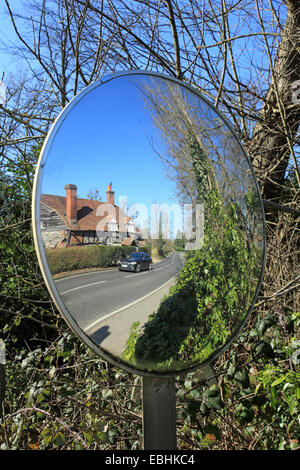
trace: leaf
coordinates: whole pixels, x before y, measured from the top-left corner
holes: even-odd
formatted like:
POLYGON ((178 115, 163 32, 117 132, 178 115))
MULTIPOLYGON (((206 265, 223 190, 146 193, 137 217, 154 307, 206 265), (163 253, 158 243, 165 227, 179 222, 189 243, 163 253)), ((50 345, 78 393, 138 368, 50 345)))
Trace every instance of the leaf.
POLYGON ((206 434, 203 439, 202 438, 201 444, 208 447, 212 445, 216 442, 216 438, 214 434, 206 434))
POLYGON ((261 340, 260 340, 256 342, 255 349, 256 354, 266 358, 274 358, 275 356, 275 354, 270 344, 265 341, 261 340))
POLYGON ((102 393, 102 398, 105 399, 111 399, 113 396, 113 391, 110 389, 106 390, 103 390, 102 393))
POLYGON ((84 431, 83 434, 86 441, 89 445, 92 444, 93 440, 93 434, 92 432, 88 432, 84 431))
POLYGON ((231 363, 227 370, 227 375, 229 379, 232 379, 233 378, 236 371, 236 367, 231 363))
POLYGON ((207 397, 218 397, 220 394, 220 392, 217 386, 214 384, 204 392, 204 396, 207 397))
POLYGON ((116 437, 118 434, 117 430, 113 429, 112 429, 108 431, 108 438, 110 443, 113 444, 115 443, 116 437))
POLYGON ((219 440, 221 435, 220 434, 220 430, 218 426, 217 426, 214 422, 207 424, 204 429, 204 431, 210 435, 213 435, 215 440, 216 439, 219 440))
POLYGON ((203 401, 200 406, 200 411, 203 416, 208 416, 210 414, 210 410, 208 406, 207 406, 203 401))
POLYGON ((291 450, 297 449, 299 446, 299 441, 296 439, 291 439, 290 442, 290 446, 291 450))
POLYGON ((250 382, 248 373, 244 370, 240 370, 235 373, 234 378, 236 381, 244 387, 248 387, 250 382))
POLYGON ((50 379, 52 379, 54 376, 56 371, 56 367, 54 366, 52 366, 51 369, 50 369, 48 374, 50 379))
POLYGON ((283 376, 278 378, 272 382, 271 387, 274 387, 278 385, 283 382, 286 378, 286 375, 283 376))
POLYGON ((44 401, 45 397, 42 391, 38 396, 36 401, 36 405, 37 404, 43 403, 41 402, 44 401))
POLYGON ((295 395, 293 395, 289 397, 288 398, 287 402, 288 400, 289 412, 292 416, 293 415, 295 414, 297 410, 298 400, 297 400, 295 395))
POLYGON ((55 444, 58 446, 56 447, 61 447, 65 444, 66 440, 66 436, 61 432, 58 432, 56 436, 55 437, 55 444))
POLYGON ((29 445, 30 449, 34 450, 38 450, 39 446, 39 443, 37 442, 35 443, 30 443, 29 445))
POLYGON ((51 434, 47 434, 43 436, 43 442, 46 447, 50 444, 53 438, 51 434))
POLYGON ((218 410, 222 409, 223 405, 221 400, 220 397, 210 397, 206 398, 206 403, 209 407, 213 409, 218 410))
POLYGON ((286 441, 284 440, 282 440, 279 445, 278 448, 278 450, 285 450, 286 441))
POLYGON ((271 387, 270 390, 271 400, 271 404, 273 408, 275 408, 277 403, 276 393, 275 391, 275 387, 271 387))
POLYGON ((21 322, 21 317, 16 317, 14 321, 15 326, 19 326, 21 322))

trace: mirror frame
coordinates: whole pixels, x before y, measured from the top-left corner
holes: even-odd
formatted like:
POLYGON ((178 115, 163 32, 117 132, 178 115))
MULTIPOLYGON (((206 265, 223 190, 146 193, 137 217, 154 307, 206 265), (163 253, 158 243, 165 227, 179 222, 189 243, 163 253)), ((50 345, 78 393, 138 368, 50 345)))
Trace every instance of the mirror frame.
POLYGON ((219 357, 223 352, 227 350, 240 334, 243 329, 256 302, 263 277, 265 267, 266 249, 266 228, 264 208, 262 199, 259 187, 252 164, 241 143, 236 133, 228 122, 220 113, 216 107, 191 86, 178 79, 160 73, 137 70, 131 70, 105 76, 85 88, 75 96, 71 100, 56 118, 49 131, 43 144, 39 157, 36 168, 33 186, 32 201, 32 221, 34 244, 41 272, 50 295, 58 310, 73 333, 91 349, 98 356, 102 359, 123 370, 140 376, 157 377, 161 376, 166 377, 176 376, 186 374, 202 368, 204 373, 206 367, 219 357), (195 94, 211 108, 219 117, 224 124, 230 131, 233 137, 240 147, 241 153, 247 161, 257 190, 262 218, 263 237, 262 260, 260 274, 257 284, 256 290, 251 304, 246 314, 237 331, 231 336, 227 342, 213 353, 204 361, 187 369, 167 371, 152 371, 136 368, 127 363, 104 351, 92 341, 90 337, 84 333, 65 306, 59 294, 48 265, 42 240, 40 224, 40 206, 41 186, 43 175, 44 161, 47 157, 57 133, 64 120, 72 110, 81 100, 86 95, 96 88, 117 78, 125 77, 134 75, 155 77, 175 83, 191 92, 195 94))

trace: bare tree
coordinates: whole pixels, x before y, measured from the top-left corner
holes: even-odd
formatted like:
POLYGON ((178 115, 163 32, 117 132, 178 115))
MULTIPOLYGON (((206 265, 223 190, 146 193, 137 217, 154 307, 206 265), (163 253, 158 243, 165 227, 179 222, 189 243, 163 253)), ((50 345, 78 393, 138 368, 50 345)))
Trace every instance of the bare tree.
MULTIPOLYGON (((25 319, 43 329, 49 320, 48 327, 56 331, 59 320, 55 307, 49 300, 34 257, 30 258, 31 251, 29 194, 33 171, 37 157, 36 144, 43 140, 55 118, 66 104, 85 87, 104 75, 127 69, 138 69, 159 72, 179 79, 191 85, 222 111, 241 140, 253 163, 264 198, 270 200, 267 207, 267 231, 269 248, 261 296, 250 321, 255 324, 257 315, 263 317, 269 310, 282 327, 285 342, 276 367, 286 363, 288 373, 294 369, 285 359, 294 332, 289 335, 286 316, 299 310, 299 217, 295 211, 299 206, 299 102, 300 56, 300 9, 299 0, 23 0, 24 7, 17 15, 15 1, 5 0, 8 18, 17 34, 15 44, 1 46, 24 59, 24 70, 17 78, 6 74, 7 102, 0 105, 0 154, 1 212, 2 259, 0 264, 2 285, 2 317, 16 323, 25 319), (26 203, 20 202, 17 182, 24 178, 28 189, 26 203), (15 199, 22 206, 14 217, 15 199), (290 211, 281 213, 282 205, 290 211), (6 211, 5 200, 10 197, 6 211)), ((79 441, 87 409, 90 417, 90 388, 71 396, 74 407, 69 420, 61 420, 61 413, 70 407, 70 401, 63 400, 58 402, 61 378, 55 381, 55 375, 61 372, 65 381, 67 370, 74 368, 74 381, 91 373, 88 366, 92 359, 77 352, 72 368, 56 359, 48 370, 45 359, 53 347, 44 335, 45 355, 39 351, 29 377, 27 393, 31 397, 31 385, 39 381, 38 375, 42 373, 46 383, 53 382, 52 397, 44 401, 51 412, 46 414, 46 426, 53 421, 53 433, 58 432, 57 424, 68 430, 69 437, 63 447, 74 446, 74 439, 79 441)), ((223 422, 223 448, 256 448, 266 432, 270 443, 278 430, 279 410, 274 410, 273 431, 270 421, 263 426, 266 414, 256 416, 253 434, 246 425, 247 433, 235 418, 234 400, 238 405, 248 402, 249 394, 237 395, 238 386, 234 385, 227 398, 228 407, 223 415, 216 410, 216 417, 223 422)), ((114 383, 108 367, 105 379, 110 392, 119 388, 121 405, 114 399, 111 418, 106 406, 100 420, 115 428, 118 416, 122 415, 125 442, 136 441, 135 432, 131 434, 130 420, 140 421, 140 414, 133 413, 132 402, 123 392, 119 377, 114 383), (129 402, 129 413, 124 413, 129 402)), ((27 431, 24 421, 13 422, 14 416, 24 416, 39 408, 21 406, 16 399, 18 409, 3 420, 5 436, 11 419, 11 436, 5 437, 8 448, 16 443, 16 430, 22 423, 22 437, 25 443, 34 444, 33 435, 27 431)), ((235 365, 248 370, 250 343, 234 346, 235 365)), ((296 425, 295 415, 290 412, 292 421, 281 421, 287 441, 292 442, 296 425)), ((94 406, 99 419, 99 395, 103 382, 99 382, 99 362, 95 367, 99 390, 94 406)), ((199 448, 199 439, 188 434, 186 441, 188 448, 199 448)), ((193 197, 188 178, 190 167, 186 164, 184 168, 186 177, 182 182, 193 197)), ((229 362, 221 357, 215 370, 227 370, 229 362)), ((98 421, 91 419, 90 429, 94 432, 98 421)), ((36 433, 35 421, 30 421, 28 428, 36 433)), ((251 365, 255 371, 256 364, 254 356, 251 365)), ((171 143, 173 136, 165 127, 171 143)), ((131 379, 127 373, 126 390, 131 379)), ((217 150, 222 158, 222 148, 217 150)))
MULTIPOLYGON (((204 0, 197 2, 190 0, 111 1, 79 0, 28 1, 22 13, 16 14, 10 0, 4 0, 18 40, 13 52, 24 56, 28 64, 26 87, 23 79, 9 91, 16 99, 9 101, 9 106, 2 106, 1 110, 6 129, 3 134, 2 146, 8 159, 21 149, 24 157, 31 143, 44 136, 54 118, 70 99, 86 86, 106 74, 125 69, 139 69, 157 71, 180 79, 192 85, 223 112, 242 141, 254 165, 264 198, 287 205, 290 210, 297 209, 299 198, 299 101, 292 101, 293 85, 299 78, 299 6, 297 0, 259 0, 255 2, 248 0, 204 0)), ((270 225, 277 221, 278 207, 269 205, 267 211, 270 215, 270 225)))
MULTIPOLYGON (((253 158, 253 162, 262 183, 262 190, 266 199, 279 199, 289 161, 293 162, 297 182, 300 186, 300 179, 299 168, 295 148, 300 119, 300 108, 299 103, 293 103, 291 98, 294 82, 299 79, 300 73, 300 6, 298 1, 288 0, 287 5, 287 17, 280 44, 276 51, 275 59, 266 38, 265 43, 270 69, 271 82, 268 90, 264 98, 263 105, 258 117, 258 121, 254 129, 249 148, 253 158)), ((262 31, 266 33, 262 15, 257 1, 256 3, 258 16, 262 31)), ((283 25, 277 24, 282 29, 283 25)))
MULTIPOLYGON (((264 197, 296 208, 299 196, 299 155, 297 151, 299 140, 299 101, 292 101, 293 85, 299 78, 299 5, 297 0, 258 0, 220 1, 164 0, 136 1, 54 0, 50 2, 33 0, 25 3, 24 13, 15 14, 10 0, 5 0, 8 14, 18 38, 14 51, 27 59, 28 67, 26 86, 20 82, 19 89, 20 97, 31 96, 23 108, 15 101, 13 105, 0 108, 7 124, 11 118, 10 128, 18 128, 18 135, 2 141, 2 145, 11 149, 13 145, 43 137, 54 118, 65 104, 83 88, 105 74, 126 69, 141 69, 161 72, 181 79, 194 86, 226 115, 247 150, 256 170, 264 197)), ((270 209, 274 221, 277 209, 270 209)))

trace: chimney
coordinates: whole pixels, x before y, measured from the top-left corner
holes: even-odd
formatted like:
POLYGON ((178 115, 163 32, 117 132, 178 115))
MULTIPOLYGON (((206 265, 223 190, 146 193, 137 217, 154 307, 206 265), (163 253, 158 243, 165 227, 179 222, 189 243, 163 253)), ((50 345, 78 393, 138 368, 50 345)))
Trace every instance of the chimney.
POLYGON ((108 203, 114 206, 115 205, 114 196, 114 191, 112 191, 112 184, 111 182, 108 186, 107 193, 106 191, 107 199, 107 203, 108 203))
POLYGON ((66 186, 65 184, 66 196, 66 216, 69 221, 70 221, 71 225, 77 223, 77 186, 73 184, 67 184, 66 186))

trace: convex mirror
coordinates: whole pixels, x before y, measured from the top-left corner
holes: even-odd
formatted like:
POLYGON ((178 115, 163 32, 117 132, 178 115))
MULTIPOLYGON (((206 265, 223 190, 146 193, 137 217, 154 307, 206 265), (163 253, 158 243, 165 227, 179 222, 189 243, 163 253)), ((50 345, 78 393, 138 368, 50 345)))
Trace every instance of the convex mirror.
POLYGON ((133 71, 109 76, 87 87, 70 102, 57 118, 44 143, 36 171, 33 200, 34 237, 40 265, 51 296, 68 324, 79 337, 102 358, 126 370, 143 375, 172 375, 200 368, 218 356, 236 337, 245 323, 256 299, 263 272, 265 246, 263 206, 254 173, 249 160, 231 127, 215 108, 195 90, 180 81, 159 74, 133 71))

